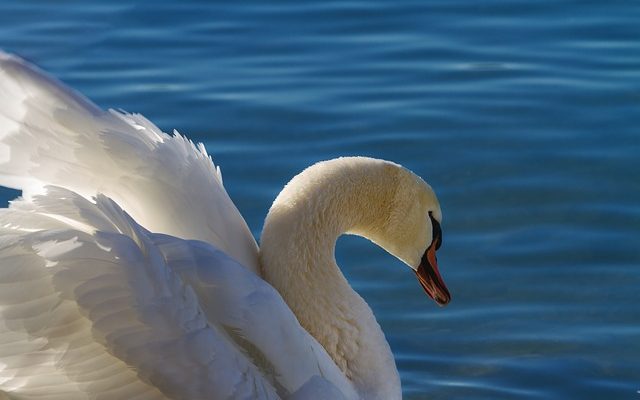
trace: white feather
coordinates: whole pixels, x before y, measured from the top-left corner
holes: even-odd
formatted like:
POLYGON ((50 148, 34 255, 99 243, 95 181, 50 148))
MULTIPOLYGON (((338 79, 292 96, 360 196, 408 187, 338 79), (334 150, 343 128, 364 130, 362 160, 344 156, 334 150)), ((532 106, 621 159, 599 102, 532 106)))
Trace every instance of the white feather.
POLYGON ((253 271, 257 271, 257 247, 248 227, 224 189, 220 171, 213 163, 201 144, 197 146, 175 131, 173 136, 167 135, 141 115, 112 110, 104 111, 76 92, 63 85, 34 66, 17 57, 0 52, 0 185, 23 190, 27 197, 39 192, 44 184, 63 186, 87 197, 102 193, 118 202, 136 221, 149 230, 184 238, 201 240, 212 243, 253 271))

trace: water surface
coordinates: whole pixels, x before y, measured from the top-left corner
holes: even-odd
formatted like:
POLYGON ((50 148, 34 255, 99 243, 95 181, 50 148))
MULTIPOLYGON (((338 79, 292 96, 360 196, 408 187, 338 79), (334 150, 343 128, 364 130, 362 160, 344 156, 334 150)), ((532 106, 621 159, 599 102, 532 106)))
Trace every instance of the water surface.
POLYGON ((364 155, 395 160, 424 177, 437 190, 444 212, 444 241, 438 262, 454 298, 444 310, 426 298, 409 269, 365 240, 348 237, 340 240, 336 255, 349 279, 374 309, 395 354, 406 399, 640 399, 640 157, 640 2, 467 1, 410 1, 245 2, 225 4, 191 0, 172 3, 154 1, 106 2, 92 1, 3 1, 0 5, 0 46, 34 61, 103 106, 142 113, 166 131, 176 129, 205 144, 223 171, 227 188, 257 237, 270 203, 289 178, 313 162, 342 155, 364 155))

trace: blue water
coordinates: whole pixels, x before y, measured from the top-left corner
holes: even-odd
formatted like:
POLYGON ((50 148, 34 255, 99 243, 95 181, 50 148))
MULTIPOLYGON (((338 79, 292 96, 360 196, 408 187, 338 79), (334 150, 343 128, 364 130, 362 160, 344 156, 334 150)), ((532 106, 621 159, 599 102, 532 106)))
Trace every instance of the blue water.
POLYGON ((227 188, 257 237, 272 200, 287 180, 312 162, 342 155, 364 155, 395 160, 424 177, 438 192, 444 212, 444 241, 438 260, 454 301, 443 310, 426 298, 413 275, 392 257, 360 238, 341 238, 336 255, 350 281, 372 306, 396 356, 406 399, 640 399, 640 5, 638 1, 593 2, 528 0, 506 2, 497 0, 265 2, 256 1, 221 4, 190 0, 172 4, 157 1, 107 2, 93 1, 4 1, 0 3, 0 47, 33 60, 104 107, 140 112, 168 132, 174 128, 205 144, 223 171, 227 188))

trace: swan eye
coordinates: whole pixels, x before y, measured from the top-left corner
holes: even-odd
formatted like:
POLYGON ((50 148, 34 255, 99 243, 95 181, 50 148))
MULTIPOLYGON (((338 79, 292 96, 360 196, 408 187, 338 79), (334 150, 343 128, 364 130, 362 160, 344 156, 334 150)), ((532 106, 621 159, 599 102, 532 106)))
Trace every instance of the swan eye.
POLYGON ((430 210, 429 213, 429 217, 431 221, 433 231, 432 232, 432 245, 435 244, 437 250, 441 247, 442 243, 442 232, 440 224, 433 216, 432 212, 430 210))

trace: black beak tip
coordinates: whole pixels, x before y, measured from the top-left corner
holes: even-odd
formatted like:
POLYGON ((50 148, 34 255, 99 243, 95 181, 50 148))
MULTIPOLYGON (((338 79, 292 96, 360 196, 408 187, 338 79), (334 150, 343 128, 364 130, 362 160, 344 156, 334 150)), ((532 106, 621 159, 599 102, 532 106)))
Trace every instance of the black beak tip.
POLYGON ((444 296, 436 296, 434 300, 435 300, 438 306, 443 307, 447 305, 451 300, 451 296, 447 293, 447 295, 443 297, 444 296))

